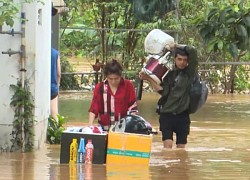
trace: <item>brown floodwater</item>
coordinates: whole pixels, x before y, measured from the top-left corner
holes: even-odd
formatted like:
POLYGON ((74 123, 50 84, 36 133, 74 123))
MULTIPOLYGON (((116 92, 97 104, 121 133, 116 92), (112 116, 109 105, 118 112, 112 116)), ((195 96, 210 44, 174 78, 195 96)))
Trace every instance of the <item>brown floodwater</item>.
MULTIPOLYGON (((162 149, 161 134, 154 135, 149 166, 121 165, 87 165, 89 166, 80 165, 60 164, 60 145, 50 145, 46 144, 39 150, 29 153, 0 153, 0 179, 7 180, 12 180, 16 179, 25 180, 41 180, 45 179, 58 180, 58 179, 67 180, 89 179, 94 180, 116 180, 120 179, 125 180, 133 179, 152 180, 172 179, 176 180, 223 179, 244 179, 249 180, 250 178, 250 117, 250 95, 209 95, 207 103, 200 111, 195 114, 191 115, 191 131, 188 140, 187 146, 185 150, 176 150, 178 149, 166 150, 162 149)), ((158 117, 155 113, 155 104, 159 96, 151 93, 143 95, 142 99, 139 103, 139 109, 142 116, 149 121, 158 130, 158 117)), ((77 102, 74 108, 77 109, 80 102, 86 103, 84 99, 78 98, 73 101, 66 98, 61 98, 60 103, 61 107, 66 105, 73 106, 72 103, 77 102)), ((70 117, 71 111, 67 112, 65 106, 63 113, 72 119, 78 117, 75 115, 70 117)), ((84 113, 81 108, 78 113, 84 113)))

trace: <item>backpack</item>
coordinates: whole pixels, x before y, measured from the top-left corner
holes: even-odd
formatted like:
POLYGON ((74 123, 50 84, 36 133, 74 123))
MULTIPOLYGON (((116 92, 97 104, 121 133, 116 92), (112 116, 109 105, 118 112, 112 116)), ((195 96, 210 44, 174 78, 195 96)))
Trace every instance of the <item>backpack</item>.
POLYGON ((208 93, 208 88, 205 81, 204 82, 198 74, 193 80, 192 84, 191 85, 189 93, 190 97, 189 114, 191 114, 197 112, 205 103, 207 99, 208 93))

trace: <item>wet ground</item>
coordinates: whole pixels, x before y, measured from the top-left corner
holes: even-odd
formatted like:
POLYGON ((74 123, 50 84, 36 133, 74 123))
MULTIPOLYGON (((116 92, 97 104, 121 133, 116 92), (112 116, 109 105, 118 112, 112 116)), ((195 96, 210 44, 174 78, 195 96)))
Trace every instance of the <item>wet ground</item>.
MULTIPOLYGON (((34 179, 41 180, 45 179, 58 180, 76 179, 109 180, 113 179, 117 180, 122 179, 127 180, 131 179, 154 180, 170 179, 179 180, 184 180, 189 179, 193 180, 206 179, 235 179, 250 180, 250 135, 249 131, 250 127, 250 95, 237 95, 233 96, 229 95, 210 95, 206 104, 199 112, 191 116, 192 121, 191 128, 191 132, 188 138, 188 144, 186 150, 176 150, 178 149, 166 150, 162 150, 161 134, 154 135, 149 166, 119 165, 89 165, 91 166, 78 165, 60 164, 60 145, 51 145, 45 144, 40 150, 30 153, 0 153, 0 179, 6 180, 11 179, 30 180, 34 179)), ((154 113, 155 103, 158 97, 154 94, 144 94, 142 100, 139 104, 141 115, 151 122, 154 127, 158 128, 158 116, 154 113)), ((64 113, 76 123, 78 117, 82 118, 83 109, 73 116, 77 119, 70 117, 70 111, 64 113)), ((60 101, 60 104, 71 106, 74 101, 69 101, 67 98, 60 101)), ((80 106, 75 99, 77 105, 75 109, 80 106)), ((81 98, 79 102, 85 103, 81 98)))

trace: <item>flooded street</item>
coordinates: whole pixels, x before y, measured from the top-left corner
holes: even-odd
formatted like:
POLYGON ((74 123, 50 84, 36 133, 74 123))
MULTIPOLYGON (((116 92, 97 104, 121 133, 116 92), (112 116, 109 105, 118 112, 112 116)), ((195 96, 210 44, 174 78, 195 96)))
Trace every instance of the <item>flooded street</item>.
MULTIPOLYGON (((41 180, 45 179, 58 180, 58 179, 67 180, 89 179, 94 180, 127 180, 131 179, 154 180, 172 179, 176 180, 225 179, 233 179, 250 180, 250 130, 250 95, 209 95, 207 103, 198 113, 191 115, 191 131, 188 139, 188 143, 185 150, 176 150, 178 149, 166 150, 162 150, 161 134, 154 135, 149 166, 117 165, 92 165, 86 166, 78 164, 79 165, 60 164, 60 145, 51 145, 45 144, 40 150, 30 153, 1 153, 0 156, 0 175, 0 179, 5 180, 41 180)), ((79 98, 72 100, 65 98, 61 98, 60 103, 60 113, 75 122, 79 121, 86 118, 89 98, 84 97, 83 99, 79 98), (72 114, 72 106, 74 109, 74 114, 72 114)), ((139 104, 140 115, 150 122, 158 130, 158 117, 155 111, 155 106, 158 98, 158 94, 144 94, 142 100, 139 104)))

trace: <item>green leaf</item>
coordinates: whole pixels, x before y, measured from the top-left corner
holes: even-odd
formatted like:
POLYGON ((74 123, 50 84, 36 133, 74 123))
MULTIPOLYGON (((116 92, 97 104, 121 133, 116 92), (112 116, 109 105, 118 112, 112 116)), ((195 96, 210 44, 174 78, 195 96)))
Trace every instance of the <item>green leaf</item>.
POLYGON ((250 15, 246 15, 248 16, 244 16, 242 19, 244 23, 247 27, 250 27, 250 15))
POLYGON ((243 8, 243 0, 241 0, 238 5, 239 10, 243 10, 244 6, 243 8))
POLYGON ((207 27, 209 26, 206 26, 201 29, 200 30, 200 36, 201 34, 202 38, 205 38, 207 35, 208 33, 209 35, 210 31, 209 29, 211 29, 207 27))
POLYGON ((231 43, 230 45, 229 43, 229 52, 232 56, 234 58, 238 57, 238 49, 235 43, 231 43))
POLYGON ((219 9, 220 8, 215 8, 211 10, 208 15, 208 20, 210 20, 217 12, 218 14, 219 9))
POLYGON ((215 39, 211 40, 213 39, 211 39, 208 44, 208 52, 217 51, 217 40, 215 39))
POLYGON ((226 27, 224 28, 223 28, 219 30, 219 34, 221 37, 225 37, 229 35, 230 33, 229 29, 226 27))
POLYGON ((250 27, 248 27, 247 30, 248 35, 250 36, 250 27))
POLYGON ((223 42, 224 41, 220 40, 218 42, 218 49, 221 50, 223 49, 223 42))
POLYGON ((247 38, 242 36, 243 37, 239 36, 238 38, 238 42, 237 45, 238 49, 242 50, 246 50, 248 47, 248 36, 247 38))
POLYGON ((209 44, 207 50, 209 53, 213 51, 214 47, 214 44, 209 44))
POLYGON ((246 29, 242 24, 238 24, 236 27, 236 31, 239 36, 247 38, 248 36, 248 34, 246 29))
POLYGON ((58 118, 58 122, 50 115, 49 119, 48 117, 49 124, 48 122, 47 135, 47 141, 51 144, 60 144, 61 136, 62 132, 66 129, 63 126, 63 125, 65 122, 65 117, 58 114, 57 116, 58 118))
POLYGON ((234 23, 236 20, 237 19, 232 17, 226 20, 227 25, 228 24, 234 23))
POLYGON ((226 15, 228 15, 228 12, 233 10, 232 9, 231 7, 228 7, 226 8, 220 12, 219 21, 222 23, 226 22, 225 21, 226 15))

